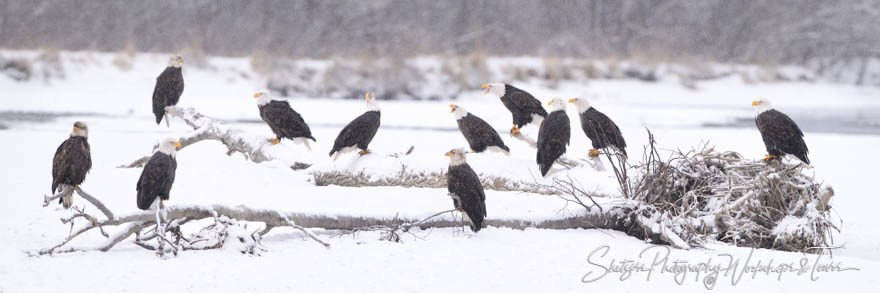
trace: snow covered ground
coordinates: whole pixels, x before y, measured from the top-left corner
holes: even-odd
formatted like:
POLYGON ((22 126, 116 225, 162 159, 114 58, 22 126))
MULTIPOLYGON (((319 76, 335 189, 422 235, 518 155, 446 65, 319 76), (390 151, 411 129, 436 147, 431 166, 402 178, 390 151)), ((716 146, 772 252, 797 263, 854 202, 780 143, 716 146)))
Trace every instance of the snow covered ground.
MULTIPOLYGON (((703 291, 706 274, 689 273, 677 285, 675 275, 656 268, 649 280, 646 272, 635 272, 626 280, 616 272, 590 284, 581 281, 599 275, 612 259, 652 263, 660 249, 616 231, 588 230, 510 230, 490 227, 475 235, 462 235, 448 228, 421 232, 422 239, 406 235, 403 244, 380 241, 375 233, 329 238, 334 232, 321 233, 333 245, 327 250, 292 229, 276 229, 263 240, 268 251, 255 258, 228 251, 185 252, 175 258, 162 260, 127 241, 109 251, 35 257, 27 253, 59 242, 70 230, 57 220, 68 212, 39 206, 50 185, 51 157, 76 120, 88 121, 94 166, 82 187, 105 202, 115 213, 135 212, 135 183, 141 170, 116 168, 149 153, 154 143, 163 137, 184 135, 189 130, 180 120, 172 120, 172 127, 156 126, 149 110, 154 77, 165 67, 165 55, 142 55, 128 72, 109 65, 110 57, 98 54, 89 66, 68 66, 67 79, 21 83, 0 77, 0 124, 8 128, 0 131, 0 179, 3 187, 0 213, 0 292, 140 292, 157 290, 241 292, 289 290, 427 292, 456 290, 477 291, 644 291, 646 283, 659 291, 703 291), (608 255, 590 254, 608 244, 608 255)), ((562 84, 553 90, 536 83, 516 84, 540 98, 588 96, 592 104, 616 120, 625 134, 631 158, 639 158, 647 139, 644 128, 650 127, 662 148, 688 148, 706 140, 720 150, 733 150, 756 159, 765 153, 759 135, 752 125, 739 122, 752 117, 751 100, 765 97, 797 121, 817 121, 804 126, 816 176, 837 190, 832 204, 843 222, 834 243, 844 246, 817 262, 861 270, 746 275, 733 285, 730 281, 742 273, 717 277, 716 290, 786 290, 823 291, 846 286, 860 292, 879 284, 880 238, 874 225, 878 200, 872 184, 880 158, 871 155, 880 141, 876 120, 880 107, 880 90, 827 84, 787 83, 747 85, 736 79, 700 83, 699 90, 688 90, 674 82, 594 81, 588 84, 562 84), (834 131, 833 122, 849 125, 854 131, 834 131)), ((311 126, 317 141, 311 153, 288 141, 270 148, 290 161, 253 164, 239 155, 225 156, 225 148, 216 142, 202 142, 182 150, 170 204, 227 204, 334 215, 401 216, 423 217, 452 207, 444 189, 385 187, 356 188, 315 186, 308 171, 292 171, 287 165, 293 160, 316 164, 313 169, 344 169, 390 175, 400 170, 383 155, 415 149, 405 160, 418 170, 444 170, 448 164, 443 152, 466 145, 447 106, 451 102, 465 107, 504 133, 510 128, 510 115, 498 100, 484 95, 476 88, 453 101, 380 101, 383 125, 370 147, 375 154, 359 158, 349 155, 332 164, 326 156, 340 127, 364 111, 362 101, 294 99, 290 102, 311 126)), ((247 59, 211 59, 214 70, 186 69, 186 88, 179 105, 196 109, 246 131, 271 136, 269 128, 261 123, 252 95, 265 84, 248 73, 247 59)), ((581 212, 552 197, 526 193, 486 191, 489 218, 549 219, 581 212)), ((505 135, 512 157, 489 153, 467 157, 476 172, 528 181, 539 180, 533 149, 505 135)), ((726 253, 745 264, 752 251, 718 243, 703 249, 671 250, 669 264, 673 261, 727 263, 726 253)), ((579 167, 571 172, 585 187, 617 197, 613 174, 579 167)), ((813 265, 816 256, 756 249, 747 264, 785 263, 813 265)), ((581 131, 573 107, 568 108, 573 128, 569 158, 585 158, 590 143, 581 131)), ((76 244, 100 243, 102 237, 96 233, 76 244)), ((523 132, 534 137, 537 131, 530 125, 523 132)))

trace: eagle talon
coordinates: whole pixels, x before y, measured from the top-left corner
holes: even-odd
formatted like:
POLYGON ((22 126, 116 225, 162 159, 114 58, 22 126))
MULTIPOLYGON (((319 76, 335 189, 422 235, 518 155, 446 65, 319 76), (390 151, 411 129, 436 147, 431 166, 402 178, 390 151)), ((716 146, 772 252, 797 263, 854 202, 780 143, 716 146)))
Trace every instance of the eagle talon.
POLYGON ((371 154, 372 152, 368 149, 364 150, 359 151, 359 155, 363 156, 364 155, 371 154))
POLYGON ((510 131, 511 136, 515 136, 520 135, 520 129, 518 127, 514 126, 510 131))
POLYGON ((771 160, 778 158, 778 157, 774 155, 769 155, 769 154, 765 156, 762 160, 762 161, 767 162, 769 162, 771 160))
POLYGON ((269 142, 273 145, 279 144, 280 143, 280 139, 276 138, 272 138, 274 139, 268 139, 268 143, 269 142))
POLYGON ((597 149, 591 149, 589 152, 589 156, 592 158, 598 157, 600 153, 599 152, 597 149))

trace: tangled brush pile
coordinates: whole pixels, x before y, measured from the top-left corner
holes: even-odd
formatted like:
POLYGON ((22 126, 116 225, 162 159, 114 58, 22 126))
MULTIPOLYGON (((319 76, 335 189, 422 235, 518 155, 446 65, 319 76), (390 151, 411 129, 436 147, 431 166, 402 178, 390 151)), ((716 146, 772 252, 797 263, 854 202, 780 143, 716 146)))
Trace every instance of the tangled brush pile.
POLYGON ((827 247, 832 243, 831 232, 838 229, 831 221, 829 201, 833 195, 833 189, 817 182, 811 173, 812 167, 801 164, 794 165, 776 161, 766 162, 746 159, 734 152, 718 152, 705 144, 689 152, 676 151, 665 161, 658 156, 652 140, 642 164, 636 168, 640 174, 631 181, 632 199, 641 204, 636 212, 656 223, 661 223, 692 245, 699 245, 708 240, 724 241, 740 246, 820 253, 822 247, 827 247))

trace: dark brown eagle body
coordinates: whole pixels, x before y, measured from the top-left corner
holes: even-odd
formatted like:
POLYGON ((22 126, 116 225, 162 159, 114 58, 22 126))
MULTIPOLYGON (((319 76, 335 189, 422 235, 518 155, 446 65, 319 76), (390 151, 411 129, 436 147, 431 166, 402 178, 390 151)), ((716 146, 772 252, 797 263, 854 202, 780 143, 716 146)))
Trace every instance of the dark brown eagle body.
POLYGON ((316 141, 312 135, 309 127, 305 122, 299 113, 292 109, 287 101, 273 100, 264 105, 259 105, 260 115, 263 121, 267 123, 278 139, 286 138, 291 139, 302 137, 316 141))
POLYGON ((521 128, 525 125, 531 123, 533 120, 533 114, 538 115, 545 118, 548 114, 541 104, 541 102, 529 93, 508 84, 505 84, 505 94, 500 98, 505 107, 511 112, 513 123, 517 128, 521 128))
POLYGON ((600 149, 613 146, 626 157, 626 143, 617 125, 607 116, 603 113, 595 109, 595 107, 591 107, 580 114, 581 125, 583 130, 592 143, 593 149, 600 149))
POLYGON ((787 115, 774 109, 770 109, 761 113, 756 116, 756 125, 760 132, 767 151, 771 155, 782 158, 785 154, 790 154, 795 156, 806 164, 810 163, 808 156, 809 150, 803 138, 804 135, 796 123, 787 115))
POLYGON ((156 151, 144 167, 141 175, 137 183, 137 205, 139 209, 146 210, 150 208, 154 201, 158 198, 167 201, 170 197, 170 191, 174 182, 177 164, 176 159, 172 156, 162 152, 156 151))
POLYGON ((462 163, 458 165, 450 165, 448 170, 447 181, 448 191, 453 198, 454 208, 463 210, 471 221, 471 227, 472 231, 477 232, 482 228, 482 224, 487 215, 485 203, 485 194, 479 177, 467 163, 462 163))
POLYGON ((168 66, 157 78, 152 99, 152 109, 156 119, 156 123, 159 124, 165 114, 165 107, 172 106, 177 104, 184 89, 184 83, 181 67, 168 66))
POLYGON ((570 141, 570 121, 564 110, 558 110, 552 112, 545 118, 540 127, 537 143, 537 152, 536 161, 543 177, 547 174, 554 162, 566 152, 566 148, 570 141))
MULTIPOLYGON (((92 165, 90 153, 90 146, 86 137, 80 136, 71 136, 62 143, 57 149, 53 159, 52 175, 53 177, 51 189, 53 194, 58 190, 59 185, 65 184, 73 186, 82 184, 92 165)), ((61 200, 65 208, 69 208, 70 200, 66 201, 61 200)))
POLYGON ((484 151, 491 146, 496 146, 509 153, 509 149, 504 143, 500 136, 487 122, 475 115, 469 113, 457 121, 458 127, 463 135, 466 139, 471 149, 475 152, 479 153, 484 151))
POLYGON ((333 147, 329 154, 330 156, 346 147, 357 146, 358 149, 367 150, 369 144, 377 132, 380 125, 380 121, 381 115, 379 111, 367 111, 349 123, 341 130, 336 139, 333 147))

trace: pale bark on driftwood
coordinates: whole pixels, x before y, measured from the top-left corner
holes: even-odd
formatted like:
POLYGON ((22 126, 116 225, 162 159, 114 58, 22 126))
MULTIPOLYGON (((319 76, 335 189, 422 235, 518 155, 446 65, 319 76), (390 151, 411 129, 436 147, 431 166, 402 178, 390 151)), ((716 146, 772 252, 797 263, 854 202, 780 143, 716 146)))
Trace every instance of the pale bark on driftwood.
MULTIPOLYGON (((264 147, 272 145, 267 142, 268 137, 251 134, 239 129, 228 126, 213 118, 201 114, 192 108, 183 108, 175 106, 168 106, 166 109, 166 118, 175 117, 182 119, 186 124, 194 129, 194 131, 178 139, 181 144, 181 149, 203 140, 212 140, 219 141, 227 147, 227 156, 237 152, 243 154, 245 158, 256 163, 279 159, 274 157, 269 153, 264 151, 264 147)), ((142 167, 149 159, 152 155, 147 155, 127 164, 117 166, 121 168, 133 168, 142 167)), ((310 164, 299 162, 295 162, 291 167, 295 169, 307 169, 310 164)), ((154 152, 157 148, 158 147, 154 147, 154 152)))

